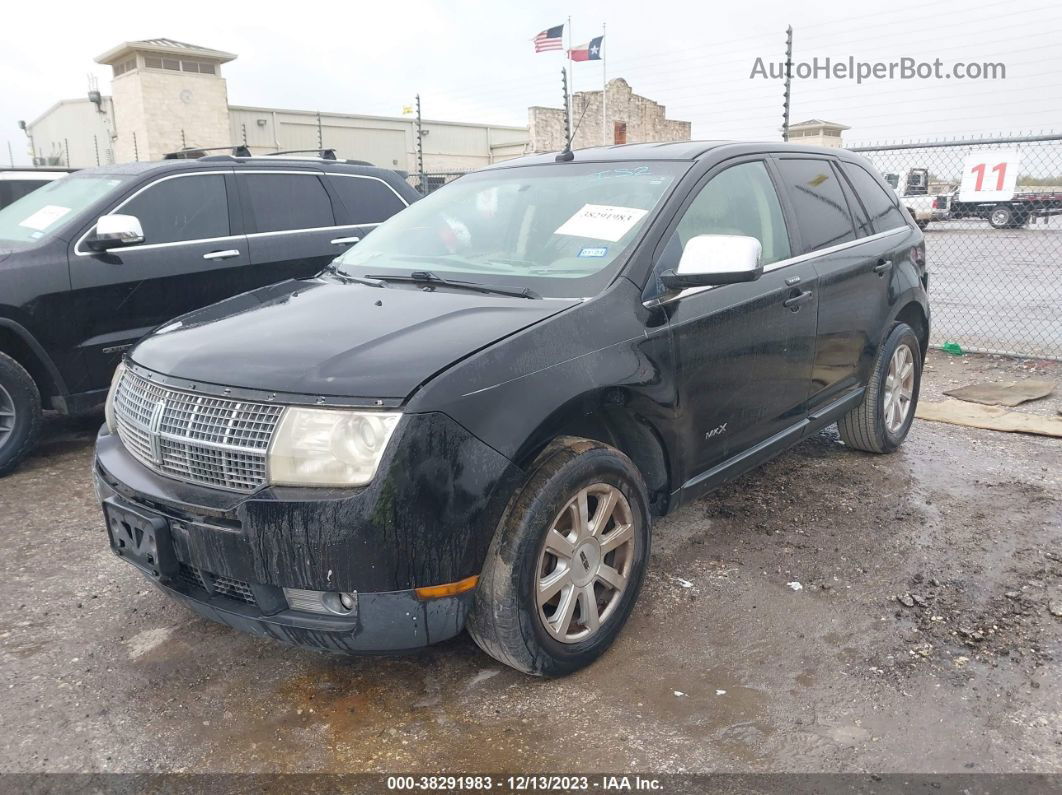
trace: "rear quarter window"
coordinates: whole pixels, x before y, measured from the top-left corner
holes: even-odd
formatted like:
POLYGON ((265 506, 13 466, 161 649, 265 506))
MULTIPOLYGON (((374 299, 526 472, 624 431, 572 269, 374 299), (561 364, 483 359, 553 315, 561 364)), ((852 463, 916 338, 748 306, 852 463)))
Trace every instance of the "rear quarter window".
POLYGON ((337 211, 337 223, 352 225, 381 223, 408 206, 385 182, 375 178, 361 176, 332 174, 328 178, 343 204, 337 211))
POLYGON ((851 163, 841 163, 841 169, 852 185, 860 201, 865 208, 876 231, 881 232, 907 225, 906 219, 899 207, 897 197, 890 191, 886 191, 870 173, 859 165, 851 163))

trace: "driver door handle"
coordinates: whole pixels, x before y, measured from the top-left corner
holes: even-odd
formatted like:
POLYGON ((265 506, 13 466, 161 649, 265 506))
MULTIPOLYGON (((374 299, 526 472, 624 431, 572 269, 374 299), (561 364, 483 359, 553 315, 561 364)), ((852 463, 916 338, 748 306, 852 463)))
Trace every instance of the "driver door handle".
POLYGON ((806 290, 800 292, 784 301, 782 306, 797 311, 801 305, 812 300, 813 296, 813 292, 810 290, 806 290))
POLYGON ((356 243, 360 241, 360 237, 354 236, 349 237, 342 237, 333 239, 330 241, 332 245, 347 245, 356 243))
POLYGON ((239 256, 240 252, 236 249, 228 249, 226 250, 222 250, 210 252, 203 255, 203 259, 208 260, 217 260, 226 259, 239 256))
POLYGON ((892 259, 881 259, 873 269, 873 272, 877 274, 882 275, 891 269, 893 265, 892 259))

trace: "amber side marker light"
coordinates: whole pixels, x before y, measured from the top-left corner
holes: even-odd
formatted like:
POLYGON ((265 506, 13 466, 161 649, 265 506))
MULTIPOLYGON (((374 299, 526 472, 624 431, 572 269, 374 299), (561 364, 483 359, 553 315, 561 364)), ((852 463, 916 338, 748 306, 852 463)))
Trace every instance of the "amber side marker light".
POLYGON ((441 585, 422 587, 416 588, 415 592, 418 598, 424 600, 454 596, 469 591, 476 587, 479 579, 479 575, 475 575, 460 581, 441 585))

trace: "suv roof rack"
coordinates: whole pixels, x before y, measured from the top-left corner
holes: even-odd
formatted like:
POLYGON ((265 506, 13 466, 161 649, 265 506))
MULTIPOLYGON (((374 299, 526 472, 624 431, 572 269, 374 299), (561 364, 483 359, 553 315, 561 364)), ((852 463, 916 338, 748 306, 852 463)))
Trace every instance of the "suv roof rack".
POLYGON ((272 157, 294 154, 306 154, 311 153, 316 154, 319 158, 327 160, 337 160, 336 153, 334 148, 325 148, 321 149, 306 149, 288 150, 273 152, 267 152, 260 156, 272 157))
POLYGON ((204 153, 214 151, 230 151, 233 157, 251 157, 250 149, 245 145, 237 145, 235 146, 205 147, 187 147, 183 149, 167 153, 163 155, 163 160, 184 159, 197 159, 205 156, 204 153))

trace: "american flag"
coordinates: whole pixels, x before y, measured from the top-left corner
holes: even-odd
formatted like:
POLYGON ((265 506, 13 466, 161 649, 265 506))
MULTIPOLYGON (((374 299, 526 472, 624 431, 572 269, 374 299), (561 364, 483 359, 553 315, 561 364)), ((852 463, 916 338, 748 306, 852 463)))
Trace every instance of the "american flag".
POLYGON ((535 53, 546 51, 563 49, 563 31, 564 25, 559 25, 545 30, 538 34, 534 39, 535 53))

